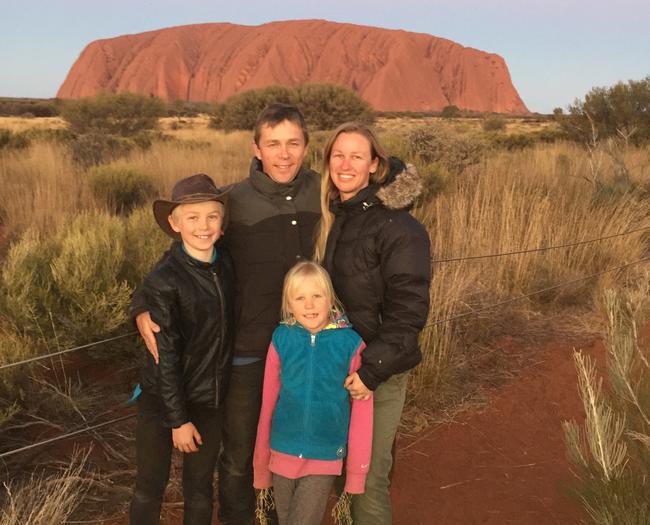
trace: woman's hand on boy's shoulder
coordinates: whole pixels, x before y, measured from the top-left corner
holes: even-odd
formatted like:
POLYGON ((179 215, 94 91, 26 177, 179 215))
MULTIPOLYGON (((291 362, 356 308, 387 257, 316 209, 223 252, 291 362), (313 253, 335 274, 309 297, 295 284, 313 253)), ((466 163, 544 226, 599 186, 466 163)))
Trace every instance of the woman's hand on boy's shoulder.
POLYGON ((198 446, 203 444, 201 436, 195 426, 190 421, 177 428, 172 428, 172 434, 173 444, 176 449, 184 453, 192 453, 198 451, 198 446))

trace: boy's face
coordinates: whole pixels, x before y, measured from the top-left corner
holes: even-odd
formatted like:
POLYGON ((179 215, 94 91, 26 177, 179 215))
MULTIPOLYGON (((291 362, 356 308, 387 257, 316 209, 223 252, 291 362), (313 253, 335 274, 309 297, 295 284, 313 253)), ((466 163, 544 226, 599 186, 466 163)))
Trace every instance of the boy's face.
POLYGON ((181 235, 185 248, 191 256, 199 260, 207 262, 211 260, 214 245, 223 232, 222 227, 224 212, 224 207, 222 203, 215 201, 205 201, 194 203, 182 204, 175 207, 168 219, 172 229, 181 235))
POLYGON ((330 321, 329 313, 332 305, 326 293, 314 278, 310 277, 306 277, 290 292, 288 299, 288 310, 301 325, 313 334, 315 334, 326 327, 330 321))
POLYGON ((304 160, 307 150, 303 133, 300 126, 288 120, 284 120, 273 127, 266 125, 262 126, 260 130, 259 145, 253 143, 254 154, 262 163, 263 171, 274 181, 281 184, 287 184, 295 178, 304 160))

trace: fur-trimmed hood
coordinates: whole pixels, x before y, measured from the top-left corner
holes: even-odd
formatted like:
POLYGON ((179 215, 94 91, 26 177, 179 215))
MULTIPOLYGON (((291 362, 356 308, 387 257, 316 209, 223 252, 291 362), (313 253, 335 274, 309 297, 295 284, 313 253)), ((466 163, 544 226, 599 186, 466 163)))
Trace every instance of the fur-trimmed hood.
POLYGON ((389 157, 390 171, 387 181, 382 184, 376 193, 377 198, 389 209, 404 209, 411 208, 422 192, 423 182, 414 165, 404 163, 395 157, 389 157))

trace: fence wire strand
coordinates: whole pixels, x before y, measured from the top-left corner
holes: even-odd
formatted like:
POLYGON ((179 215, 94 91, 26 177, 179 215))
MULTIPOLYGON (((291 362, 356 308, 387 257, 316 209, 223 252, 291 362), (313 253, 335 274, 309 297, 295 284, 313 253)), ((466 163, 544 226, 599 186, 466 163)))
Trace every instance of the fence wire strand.
POLYGON ((0 365, 0 371, 9 368, 34 362, 54 357, 87 348, 118 340, 136 335, 138 331, 135 331, 98 341, 75 347, 70 348, 63 350, 30 358, 11 363, 0 365))
POLYGON ((593 239, 564 244, 513 251, 490 254, 462 257, 455 257, 443 259, 436 259, 432 258, 432 263, 442 263, 466 261, 471 260, 475 260, 530 253, 546 251, 556 249, 572 247, 587 244, 640 232, 643 231, 650 230, 650 226, 648 226, 593 239))

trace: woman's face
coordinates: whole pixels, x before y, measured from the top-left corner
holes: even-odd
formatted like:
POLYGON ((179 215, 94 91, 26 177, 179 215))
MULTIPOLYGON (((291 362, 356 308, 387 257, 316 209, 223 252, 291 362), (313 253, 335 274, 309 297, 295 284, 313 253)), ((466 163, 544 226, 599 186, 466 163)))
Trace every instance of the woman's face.
POLYGON ((330 176, 334 185, 338 190, 342 201, 352 198, 362 189, 369 185, 369 175, 377 170, 379 158, 372 158, 371 151, 371 146, 367 138, 357 132, 345 132, 339 134, 333 145, 329 160, 329 166, 330 176))

